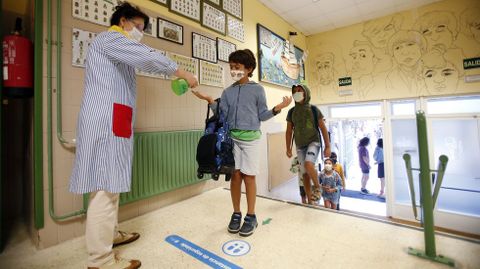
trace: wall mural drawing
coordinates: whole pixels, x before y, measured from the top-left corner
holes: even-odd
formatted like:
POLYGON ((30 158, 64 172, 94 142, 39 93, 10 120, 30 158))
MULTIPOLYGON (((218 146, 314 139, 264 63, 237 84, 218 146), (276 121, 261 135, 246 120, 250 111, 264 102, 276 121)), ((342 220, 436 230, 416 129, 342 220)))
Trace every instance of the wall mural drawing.
POLYGON ((480 69, 463 71, 463 59, 480 57, 480 4, 472 0, 460 0, 463 5, 453 0, 446 0, 439 4, 435 3, 410 11, 398 13, 368 21, 364 23, 316 35, 307 44, 311 56, 308 61, 313 102, 335 102, 390 99, 434 95, 441 95, 464 92, 478 93, 478 85, 464 83, 463 77, 467 74, 480 74, 480 69), (352 77, 352 85, 339 87, 338 80, 343 77, 352 77), (350 96, 341 96, 337 93, 343 89, 351 89, 354 94, 350 96))
POLYGON ((291 87, 292 85, 301 83, 305 78, 303 55, 303 51, 295 46, 292 46, 284 39, 263 26, 257 23, 258 48, 259 62, 259 80, 265 82, 287 87, 291 87))

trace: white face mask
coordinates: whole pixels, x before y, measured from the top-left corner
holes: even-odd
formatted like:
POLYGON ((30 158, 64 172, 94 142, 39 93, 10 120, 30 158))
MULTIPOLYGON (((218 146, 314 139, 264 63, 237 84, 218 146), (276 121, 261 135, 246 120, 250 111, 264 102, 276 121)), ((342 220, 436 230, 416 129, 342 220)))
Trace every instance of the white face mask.
POLYGON ((132 30, 128 31, 126 31, 130 37, 132 39, 138 41, 136 42, 140 42, 143 37, 143 32, 139 31, 136 27, 133 27, 132 30))
POLYGON ((326 171, 331 171, 332 169, 332 164, 325 164, 324 166, 326 171))
POLYGON ((300 102, 304 99, 304 95, 303 92, 297 92, 292 95, 295 102, 300 102))
POLYGON ((244 77, 245 72, 242 70, 231 70, 230 72, 231 76, 234 81, 238 81, 244 77))

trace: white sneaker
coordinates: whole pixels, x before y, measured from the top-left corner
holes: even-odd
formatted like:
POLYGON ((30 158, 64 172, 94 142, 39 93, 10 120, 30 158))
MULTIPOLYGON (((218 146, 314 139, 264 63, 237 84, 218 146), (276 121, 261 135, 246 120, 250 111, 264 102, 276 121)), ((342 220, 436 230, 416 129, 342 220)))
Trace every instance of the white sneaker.
POLYGON ((88 269, 136 269, 140 267, 142 263, 138 260, 129 260, 125 259, 115 256, 115 257, 110 263, 103 265, 99 267, 88 267, 88 269))

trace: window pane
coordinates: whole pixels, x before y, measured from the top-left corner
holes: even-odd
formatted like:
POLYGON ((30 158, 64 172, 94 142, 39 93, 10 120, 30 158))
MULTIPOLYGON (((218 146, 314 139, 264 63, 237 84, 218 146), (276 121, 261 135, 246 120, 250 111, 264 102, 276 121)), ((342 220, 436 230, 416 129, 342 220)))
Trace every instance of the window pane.
POLYGON ((333 118, 341 118, 364 117, 380 117, 382 113, 380 104, 371 104, 367 105, 344 106, 333 107, 330 108, 331 116, 333 118))
POLYGON ((416 108, 415 103, 414 101, 410 101, 408 102, 396 102, 391 104, 391 114, 396 116, 403 115, 415 115, 415 110, 416 108))
POLYGON ((480 99, 479 95, 474 97, 455 98, 443 99, 434 99, 428 100, 427 105, 427 110, 428 114, 442 114, 465 113, 480 113, 480 99))
MULTIPOLYGON (((399 120, 392 120, 392 132, 393 154, 393 171, 394 179, 395 201, 396 203, 411 204, 410 192, 408 182, 405 163, 403 157, 406 152, 411 155, 411 164, 412 168, 418 168, 419 165, 416 119, 407 119, 403 120, 397 119, 399 120)), ((417 205, 419 205, 419 175, 418 171, 413 171, 413 178, 417 205)))
POLYGON ((446 170, 441 189, 438 197, 437 208, 444 210, 480 216, 480 170, 477 168, 480 163, 480 140, 478 128, 479 121, 475 119, 462 120, 458 119, 447 120, 432 120, 432 128, 435 162, 438 166, 438 157, 445 154, 449 159, 446 170))

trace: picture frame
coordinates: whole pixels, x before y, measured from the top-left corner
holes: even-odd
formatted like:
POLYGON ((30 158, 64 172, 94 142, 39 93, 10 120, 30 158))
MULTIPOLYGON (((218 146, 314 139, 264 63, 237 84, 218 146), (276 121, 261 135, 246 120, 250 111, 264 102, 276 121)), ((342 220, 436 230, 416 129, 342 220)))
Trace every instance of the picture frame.
POLYGON ((237 50, 237 45, 221 38, 217 37, 217 57, 218 61, 227 62, 228 62, 229 55, 233 52, 237 50))
POLYGON ((161 39, 162 39, 182 45, 183 45, 184 37, 184 29, 182 25, 173 22, 160 17, 157 17, 157 37, 161 39))
POLYGON ((239 20, 236 18, 228 14, 227 17, 227 36, 231 37, 239 41, 244 42, 245 42, 245 31, 243 21, 239 20))
POLYGON ((257 44, 259 59, 258 58, 259 72, 259 81, 265 82, 289 88, 293 85, 302 83, 305 79, 305 64, 303 61, 303 50, 295 46, 290 46, 286 40, 262 25, 257 23, 257 44))
POLYGON ((205 2, 202 2, 201 23, 201 25, 218 33, 224 35, 226 34, 226 14, 225 12, 210 4, 205 2))
POLYGON ((149 36, 156 37, 157 35, 157 18, 153 17, 149 17, 149 21, 148 25, 146 25, 144 30, 144 34, 149 36))
POLYGON ((215 39, 211 38, 195 32, 192 32, 192 57, 214 63, 218 63, 217 56, 217 44, 215 39))
POLYGON ((168 0, 149 0, 160 5, 168 7, 168 0))
POLYGON ((197 22, 200 22, 201 18, 201 0, 169 0, 169 11, 176 14, 197 22))
POLYGON ((222 0, 222 9, 226 12, 235 17, 241 20, 243 20, 243 0, 222 0))
POLYGON ((201 60, 199 60, 200 64, 199 77, 199 84, 223 88, 224 86, 224 70, 223 66, 205 61, 201 60))

